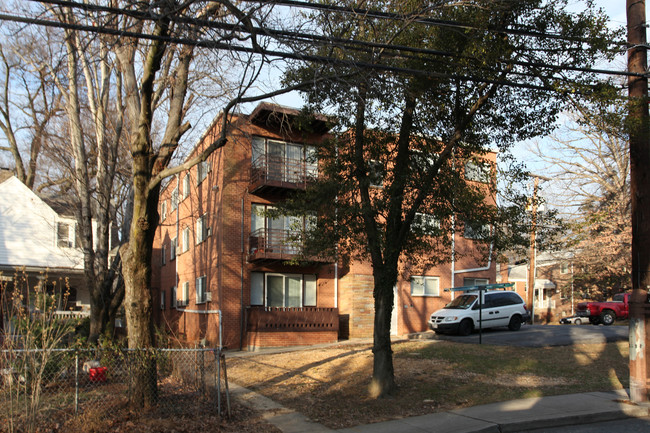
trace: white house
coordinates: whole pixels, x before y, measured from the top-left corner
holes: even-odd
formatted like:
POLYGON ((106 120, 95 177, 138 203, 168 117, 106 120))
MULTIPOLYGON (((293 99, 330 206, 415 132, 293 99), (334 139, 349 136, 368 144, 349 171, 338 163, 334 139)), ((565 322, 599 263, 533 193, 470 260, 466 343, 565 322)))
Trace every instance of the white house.
POLYGON ((90 311, 90 299, 83 280, 83 254, 76 241, 76 223, 74 219, 59 214, 9 172, 2 170, 0 174, 0 279, 8 289, 12 287, 16 276, 22 279, 23 275, 27 277, 27 284, 30 289, 38 286, 59 292, 67 285, 70 290, 67 305, 60 305, 61 309, 68 311, 71 309, 85 313, 90 311))

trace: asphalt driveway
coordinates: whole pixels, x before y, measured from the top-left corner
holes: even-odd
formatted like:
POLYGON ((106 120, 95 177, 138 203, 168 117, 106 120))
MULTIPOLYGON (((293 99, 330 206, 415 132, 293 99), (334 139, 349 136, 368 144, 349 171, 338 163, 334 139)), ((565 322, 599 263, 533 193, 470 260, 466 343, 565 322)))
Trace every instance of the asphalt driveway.
POLYGON ((426 332, 426 338, 437 340, 455 341, 478 344, 481 338, 483 344, 519 346, 525 347, 562 346, 577 344, 599 343, 628 340, 629 330, 628 326, 578 325, 523 325, 519 331, 510 331, 506 328, 500 328, 484 330, 480 336, 478 330, 468 336, 440 335, 426 332))

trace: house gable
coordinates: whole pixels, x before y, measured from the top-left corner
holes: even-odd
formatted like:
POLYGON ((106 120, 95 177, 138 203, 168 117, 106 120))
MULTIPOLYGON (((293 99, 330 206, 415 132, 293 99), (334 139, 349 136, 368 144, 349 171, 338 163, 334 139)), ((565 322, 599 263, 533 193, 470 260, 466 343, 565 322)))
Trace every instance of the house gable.
POLYGON ((74 219, 63 217, 58 214, 32 191, 13 175, 0 184, 0 267, 5 269, 19 267, 53 268, 83 270, 83 256, 81 250, 74 247, 74 231, 75 223, 74 219), (69 242, 64 248, 58 240, 67 233, 69 242))

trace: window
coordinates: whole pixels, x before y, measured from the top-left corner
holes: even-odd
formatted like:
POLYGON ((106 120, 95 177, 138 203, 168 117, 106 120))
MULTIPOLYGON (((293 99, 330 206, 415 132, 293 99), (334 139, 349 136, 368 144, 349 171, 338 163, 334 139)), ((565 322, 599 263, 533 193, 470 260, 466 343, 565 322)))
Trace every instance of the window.
POLYGON ((170 244, 170 261, 171 261, 175 260, 176 256, 177 238, 175 237, 171 239, 170 244))
POLYGON ((178 193, 179 194, 178 186, 176 186, 172 192, 171 199, 171 205, 172 211, 177 209, 178 207, 179 197, 178 193))
POLYGON ((465 178, 470 181, 486 183, 490 182, 490 175, 491 167, 489 163, 484 161, 477 161, 471 160, 466 162, 465 167, 465 178))
POLYGON ((161 208, 160 215, 161 221, 164 221, 167 217, 167 202, 165 201, 164 200, 161 204, 161 208))
POLYGON ((437 277, 411 276, 411 296, 440 296, 439 291, 439 278, 437 277))
POLYGON ((181 298, 178 304, 180 306, 185 306, 188 304, 189 296, 189 282, 184 282, 182 286, 181 298))
POLYGON ((211 167, 209 162, 208 161, 204 161, 197 164, 197 185, 200 185, 207 176, 210 171, 211 167))
POLYGON ((258 247, 270 248, 277 247, 282 247, 284 252, 291 254, 298 254, 302 245, 301 240, 301 233, 307 229, 313 229, 313 226, 316 222, 316 216, 312 212, 304 217, 298 216, 281 215, 276 217, 265 216, 266 211, 275 209, 271 206, 256 204, 252 204, 251 221, 251 235, 264 238, 268 245, 258 245, 258 247))
POLYGON ((210 229, 207 224, 207 215, 205 214, 197 219, 196 224, 196 243, 197 245, 206 240, 210 233, 210 229))
POLYGON ((161 248, 161 264, 164 265, 166 264, 166 246, 163 244, 161 248))
POLYGON ((183 179, 182 188, 183 199, 189 197, 190 193, 190 176, 188 172, 183 179))
POLYGON ((315 307, 317 304, 316 293, 317 295, 317 286, 316 275, 304 275, 304 293, 303 306, 310 306, 315 307))
POLYGON ((264 305, 264 273, 256 272, 251 272, 251 299, 250 301, 251 305, 264 305))
POLYGON ((439 235, 441 226, 440 222, 434 215, 421 213, 416 213, 415 217, 411 226, 412 230, 428 235, 439 235))
POLYGON ((160 292, 160 308, 161 310, 165 310, 166 294, 164 290, 160 292))
POLYGON ((569 271, 569 267, 568 263, 564 262, 561 264, 561 268, 560 270, 561 274, 567 274, 569 271))
POLYGON ((476 239, 476 240, 489 238, 490 233, 490 228, 489 224, 483 224, 470 222, 466 222, 464 226, 464 237, 467 239, 476 239))
POLYGON ((296 183, 303 182, 306 177, 317 177, 318 173, 318 164, 316 148, 312 146, 269 139, 258 137, 253 137, 252 144, 252 159, 251 163, 254 168, 267 168, 266 176, 269 179, 296 183))
POLYGON ((196 286, 195 284, 196 292, 196 303, 198 304, 207 302, 206 285, 207 278, 205 275, 196 279, 196 286))
POLYGON ((316 306, 316 300, 317 284, 316 275, 287 274, 271 273, 251 272, 251 305, 263 305, 269 307, 291 307, 316 306))
POLYGON ((75 240, 73 226, 70 224, 61 222, 57 222, 57 246, 63 248, 73 248, 75 245, 74 238, 75 240))
POLYGON ((176 308, 177 304, 177 290, 176 286, 173 286, 171 289, 171 308, 176 308))
POLYGON ((373 160, 368 161, 368 176, 370 181, 370 185, 374 187, 383 187, 384 179, 385 176, 383 164, 379 161, 373 160))
POLYGON ((489 284, 489 279, 485 278, 464 278, 463 286, 478 286, 485 285, 489 284))
POLYGON ((190 228, 188 227, 184 227, 182 231, 182 251, 180 252, 186 252, 189 250, 190 242, 190 228))

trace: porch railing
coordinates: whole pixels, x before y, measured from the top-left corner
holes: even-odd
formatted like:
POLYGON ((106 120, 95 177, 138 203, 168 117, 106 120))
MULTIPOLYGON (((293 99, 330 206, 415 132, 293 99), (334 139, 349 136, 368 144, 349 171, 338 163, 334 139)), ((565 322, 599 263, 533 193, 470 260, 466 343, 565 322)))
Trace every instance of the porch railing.
POLYGON ((302 331, 306 332, 313 331, 338 331, 339 326, 338 309, 334 308, 300 307, 258 307, 254 306, 247 309, 247 330, 253 332, 268 331, 302 331))

